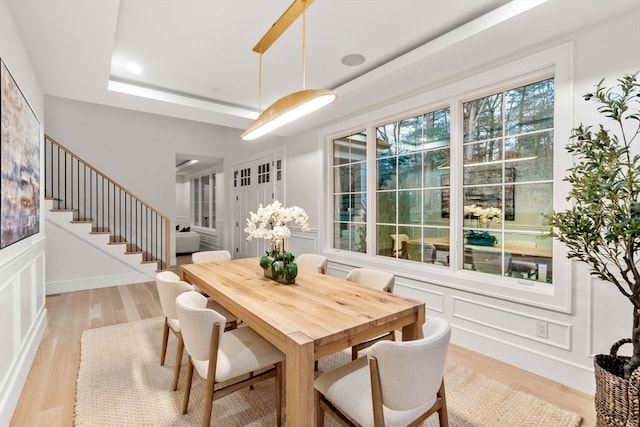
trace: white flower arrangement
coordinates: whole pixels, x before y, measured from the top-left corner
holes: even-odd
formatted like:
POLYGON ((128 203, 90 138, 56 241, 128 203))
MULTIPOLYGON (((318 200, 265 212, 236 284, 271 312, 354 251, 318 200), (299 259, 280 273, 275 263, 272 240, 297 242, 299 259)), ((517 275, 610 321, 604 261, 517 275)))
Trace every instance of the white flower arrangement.
POLYGON ((287 224, 294 223, 300 227, 303 232, 309 231, 309 219, 306 213, 302 208, 295 206, 287 208, 283 207, 280 202, 276 200, 272 203, 263 207, 261 203, 256 213, 250 212, 247 222, 247 226, 244 230, 247 234, 247 240, 251 240, 254 238, 271 239, 273 243, 280 241, 290 236, 291 234, 287 224))
POLYGON ((464 206, 464 216, 467 218, 471 218, 476 219, 482 224, 487 224, 488 222, 501 223, 502 221, 502 213, 501 209, 494 207, 483 208, 474 204, 464 206))

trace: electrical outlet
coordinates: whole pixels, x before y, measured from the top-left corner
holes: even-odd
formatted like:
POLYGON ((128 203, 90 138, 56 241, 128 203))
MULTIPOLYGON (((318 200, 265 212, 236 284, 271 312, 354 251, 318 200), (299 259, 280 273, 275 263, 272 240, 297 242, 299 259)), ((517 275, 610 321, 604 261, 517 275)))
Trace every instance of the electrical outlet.
POLYGON ((543 338, 548 338, 548 322, 544 321, 538 320, 536 322, 536 336, 543 338))

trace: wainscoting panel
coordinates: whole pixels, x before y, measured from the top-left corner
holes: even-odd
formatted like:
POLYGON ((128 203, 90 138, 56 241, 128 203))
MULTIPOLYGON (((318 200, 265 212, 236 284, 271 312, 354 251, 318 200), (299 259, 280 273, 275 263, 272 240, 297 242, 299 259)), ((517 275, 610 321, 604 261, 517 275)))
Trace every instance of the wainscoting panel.
POLYGON ((20 299, 19 304, 21 308, 19 313, 20 317, 19 327, 20 333, 20 346, 24 341, 29 331, 30 326, 33 322, 33 318, 35 314, 35 265, 32 263, 20 273, 18 290, 20 299))
POLYGON ((554 321, 544 317, 540 317, 499 306, 454 296, 452 300, 453 302, 452 317, 472 323, 483 329, 493 329, 492 335, 499 333, 511 335, 569 351, 571 347, 571 325, 561 322, 554 321))
POLYGON ((2 287, 0 290, 0 324, 3 325, 2 338, 2 351, 0 351, 0 390, 5 390, 8 376, 9 368, 18 348, 18 340, 16 337, 19 332, 15 319, 17 317, 18 305, 14 302, 18 299, 14 297, 15 292, 18 288, 18 279, 14 277, 7 280, 3 280, 2 287))
MULTIPOLYGON (((597 354, 608 354, 612 345, 621 339, 631 337, 633 322, 633 307, 629 300, 611 283, 603 281, 589 274, 582 283, 588 288, 589 303, 584 305, 590 307, 589 318, 589 340, 588 345, 589 355, 593 356, 597 354), (611 316, 612 307, 615 307, 615 311, 623 314, 623 316, 611 316)), ((617 354, 624 355, 631 355, 632 344, 624 344, 617 354)))
POLYGON ((403 280, 397 277, 395 282, 394 293, 420 301, 424 301, 426 308, 426 314, 427 318, 437 313, 436 315, 442 315, 445 311, 445 297, 444 293, 440 291, 417 286, 411 283, 407 283, 403 280))
POLYGON ((0 425, 9 425, 16 404, 45 330, 46 326, 45 289, 44 279, 45 239, 39 234, 4 249, 0 261, 0 330, 0 342, 2 346, 0 353, 0 425))
POLYGON ((287 245, 285 249, 295 255, 303 253, 318 253, 317 230, 314 229, 307 232, 299 232, 292 228, 292 234, 286 243, 287 245))
POLYGON ((203 251, 216 250, 225 249, 221 243, 218 235, 205 232, 202 232, 201 229, 194 230, 200 234, 200 250, 203 251))

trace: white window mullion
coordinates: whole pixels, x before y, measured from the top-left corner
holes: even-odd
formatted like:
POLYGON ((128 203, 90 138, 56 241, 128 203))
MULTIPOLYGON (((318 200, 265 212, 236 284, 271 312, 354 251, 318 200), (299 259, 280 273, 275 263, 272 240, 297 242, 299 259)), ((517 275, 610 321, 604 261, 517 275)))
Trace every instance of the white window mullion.
POLYGON ((450 221, 450 255, 450 263, 449 267, 455 271, 463 268, 464 259, 463 248, 463 217, 461 213, 463 210, 463 164, 464 148, 462 142, 462 137, 461 126, 456 125, 462 122, 462 100, 456 100, 450 104, 450 120, 451 124, 450 137, 450 213, 449 217, 450 221))
POLYGON ((366 253, 370 255, 376 254, 377 241, 376 237, 377 211, 376 213, 377 199, 377 161, 376 157, 377 153, 376 146, 377 140, 376 127, 371 124, 367 126, 367 152, 366 156, 367 162, 367 182, 366 186, 367 204, 367 219, 366 223, 367 235, 367 246, 366 253))

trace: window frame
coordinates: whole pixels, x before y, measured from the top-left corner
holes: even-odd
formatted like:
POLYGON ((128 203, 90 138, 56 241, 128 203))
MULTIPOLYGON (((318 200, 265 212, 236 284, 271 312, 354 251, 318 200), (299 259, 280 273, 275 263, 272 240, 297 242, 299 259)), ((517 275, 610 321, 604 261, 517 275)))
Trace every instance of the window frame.
MULTIPOLYGON (((554 132, 553 209, 560 210, 567 208, 569 203, 565 198, 570 186, 562 179, 571 165, 571 157, 566 154, 565 146, 569 139, 573 114, 573 92, 572 71, 573 43, 567 43, 501 65, 383 107, 351 119, 349 123, 333 125, 320 135, 324 142, 327 153, 332 153, 332 141, 349 133, 343 129, 366 128, 368 141, 367 160, 368 165, 375 165, 374 139, 377 127, 415 115, 445 107, 450 107, 451 133, 451 159, 462 159, 462 126, 462 103, 509 88, 521 86, 550 77, 554 77, 554 132)), ((508 277, 490 276, 463 269, 462 205, 463 201, 462 180, 463 169, 461 164, 456 170, 452 169, 450 176, 451 193, 450 210, 458 213, 450 219, 450 248, 461 256, 456 256, 448 268, 376 255, 375 242, 368 238, 366 253, 349 253, 333 248, 330 228, 323 237, 323 248, 339 262, 361 265, 370 265, 395 271, 400 282, 406 282, 407 286, 421 288, 427 271, 430 283, 566 313, 571 313, 572 261, 566 258, 567 250, 561 243, 553 239, 553 284, 548 284, 508 277)), ((369 173, 367 177, 367 236, 375 236, 376 173, 369 173)), ((327 155, 327 190, 326 195, 329 202, 324 214, 327 219, 326 224, 331 224, 333 204, 331 197, 332 179, 331 171, 333 164, 332 156, 327 155)))

